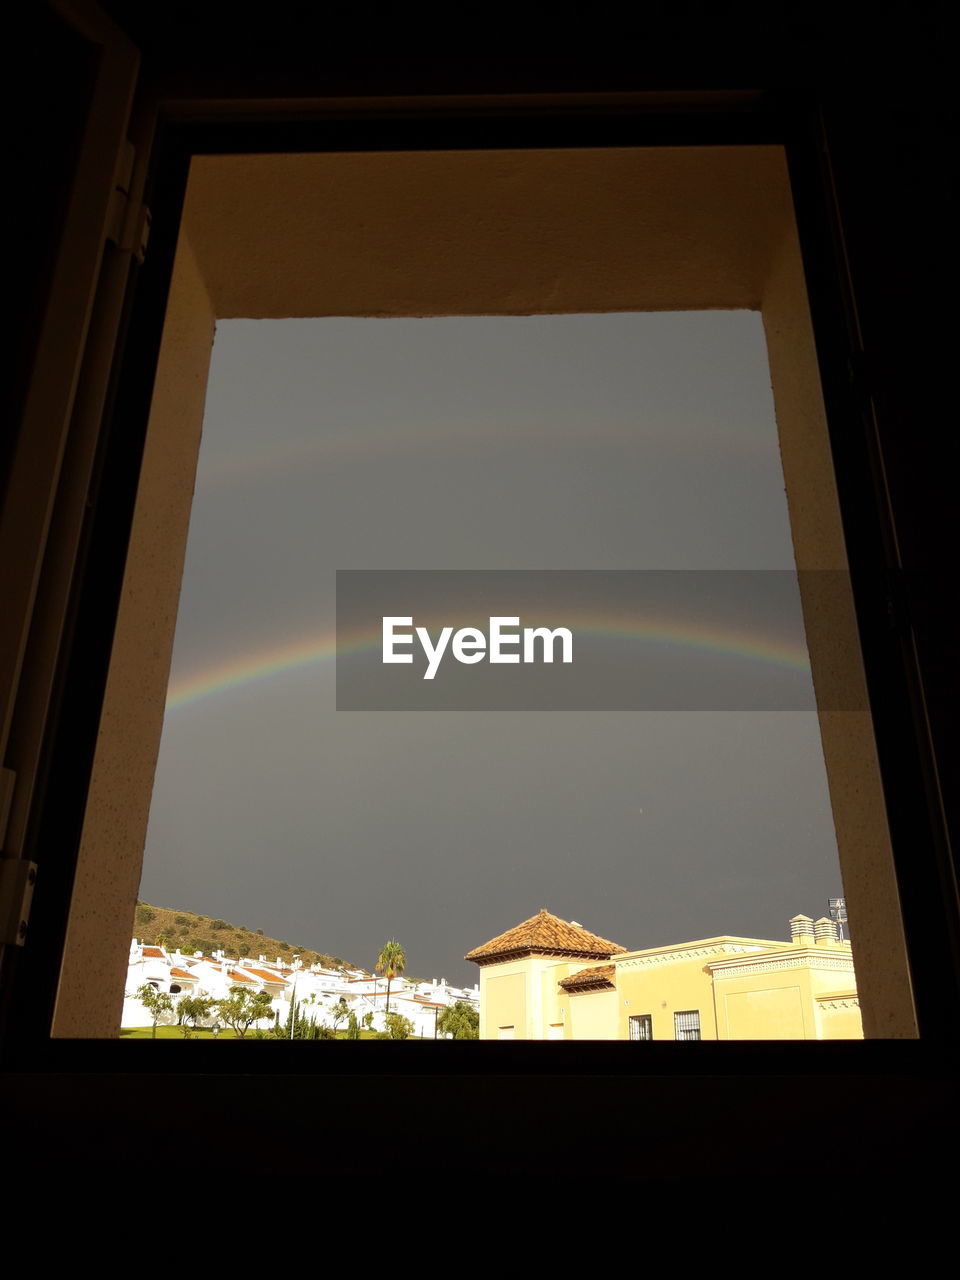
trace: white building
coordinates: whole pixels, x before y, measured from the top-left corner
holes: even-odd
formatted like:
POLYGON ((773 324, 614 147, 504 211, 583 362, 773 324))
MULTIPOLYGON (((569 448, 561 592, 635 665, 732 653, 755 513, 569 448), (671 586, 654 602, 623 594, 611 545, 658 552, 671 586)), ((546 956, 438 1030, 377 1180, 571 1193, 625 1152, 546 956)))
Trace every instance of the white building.
MULTIPOLYGON (((343 1003, 362 1026, 368 1014, 373 1031, 386 1029, 387 979, 358 970, 329 970, 318 965, 303 967, 298 956, 290 963, 261 957, 229 961, 221 950, 210 957, 167 950, 164 946, 144 944, 133 938, 129 959, 121 1028, 150 1026, 153 1019, 135 993, 146 983, 172 996, 175 1011, 160 1018, 160 1025, 177 1023, 176 1005, 180 996, 197 995, 225 999, 234 986, 243 986, 255 994, 265 990, 270 995, 272 1011, 282 1024, 288 1019, 291 1001, 295 999, 301 1016, 314 1017, 321 1025, 334 1026, 333 1008, 343 1003)), ((402 1014, 412 1022, 415 1036, 434 1039, 439 1012, 460 1000, 479 1010, 479 986, 460 988, 448 984, 445 979, 414 983, 401 977, 391 980, 389 996, 390 1011, 402 1014)), ((208 1026, 216 1022, 214 1013, 205 1021, 208 1026)), ((268 1028, 266 1020, 257 1025, 268 1028)))

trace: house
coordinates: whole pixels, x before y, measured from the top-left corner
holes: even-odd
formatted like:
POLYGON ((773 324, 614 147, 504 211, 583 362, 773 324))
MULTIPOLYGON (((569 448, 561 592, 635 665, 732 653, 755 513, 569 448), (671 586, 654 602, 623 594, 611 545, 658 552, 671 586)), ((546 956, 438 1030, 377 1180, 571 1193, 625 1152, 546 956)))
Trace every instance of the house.
POLYGON ((863 1036, 850 942, 839 941, 833 921, 799 915, 790 920, 791 940, 784 942, 725 935, 672 945, 630 951, 585 929, 579 922, 562 920, 542 908, 536 915, 468 953, 465 958, 480 965, 480 1038, 491 1040, 752 1040, 859 1039, 863 1036))
MULTIPOLYGON (((359 970, 332 971, 319 965, 303 967, 297 955, 290 965, 279 957, 271 962, 262 954, 255 961, 248 957, 230 961, 222 949, 207 957, 200 952, 190 955, 158 945, 148 945, 134 938, 131 943, 121 1020, 122 1029, 151 1025, 152 1017, 136 993, 146 983, 174 997, 174 1010, 160 1018, 160 1025, 177 1023, 177 996, 198 995, 218 1000, 226 998, 233 987, 240 985, 255 995, 266 991, 271 997, 271 1013, 283 1023, 288 1019, 292 1001, 296 1001, 300 1014, 328 1026, 337 1025, 332 1010, 343 1003, 362 1025, 369 1014, 371 1030, 381 1031, 386 1029, 387 989, 386 980, 359 970)), ((480 987, 465 989, 446 984, 446 979, 417 982, 398 977, 392 981, 388 1011, 400 1013, 411 1021, 417 1038, 434 1039, 440 1010, 459 1001, 479 1007, 480 987)), ((212 1025, 217 1017, 212 1011, 205 1024, 212 1025)))

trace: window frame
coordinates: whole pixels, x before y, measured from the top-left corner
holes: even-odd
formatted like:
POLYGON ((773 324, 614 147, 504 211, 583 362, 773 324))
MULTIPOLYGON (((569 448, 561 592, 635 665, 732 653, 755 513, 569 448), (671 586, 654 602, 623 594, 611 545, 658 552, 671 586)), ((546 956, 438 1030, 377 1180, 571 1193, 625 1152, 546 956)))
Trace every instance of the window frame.
MULTIPOLYGON (((913 719, 914 686, 902 653, 883 626, 890 606, 889 576, 882 561, 887 537, 864 444, 844 429, 852 412, 846 376, 850 362, 848 286, 834 261, 836 231, 820 154, 822 135, 815 112, 799 99, 785 111, 761 101, 752 109, 676 112, 555 108, 490 114, 450 109, 429 120, 405 118, 402 112, 329 122, 271 119, 226 123, 202 112, 165 122, 152 153, 151 203, 153 230, 148 260, 135 274, 122 360, 115 369, 108 428, 102 433, 94 509, 85 531, 84 568, 73 593, 73 629, 60 661, 56 710, 46 738, 44 777, 33 808, 27 850, 53 846, 69 851, 60 869, 40 884, 30 933, 36 938, 32 967, 15 966, 4 1045, 10 1060, 49 1070, 66 1062, 118 1066, 120 1044, 52 1040, 50 1034, 76 858, 136 494, 137 481, 190 158, 194 154, 336 150, 390 150, 614 146, 782 144, 787 150, 845 531, 851 538, 851 574, 901 890, 903 914, 923 1040, 933 1039, 942 1023, 943 1003, 959 1003, 943 964, 949 940, 927 926, 926 908, 937 880, 930 865, 918 870, 908 855, 904 832, 924 831, 924 844, 936 845, 924 779, 930 768, 904 731, 913 719)), ((588 1069, 617 1073, 624 1069, 614 1057, 597 1056, 588 1069)), ((845 1044, 830 1047, 849 1070, 864 1068, 845 1044)), ((736 1072, 751 1060, 749 1049, 741 1049, 736 1072)), ((764 1071, 768 1058, 758 1052, 754 1069, 764 1071)), ((792 1046, 800 1070, 804 1070, 801 1046, 792 1046)), ((882 1041, 865 1046, 880 1055, 882 1041)))

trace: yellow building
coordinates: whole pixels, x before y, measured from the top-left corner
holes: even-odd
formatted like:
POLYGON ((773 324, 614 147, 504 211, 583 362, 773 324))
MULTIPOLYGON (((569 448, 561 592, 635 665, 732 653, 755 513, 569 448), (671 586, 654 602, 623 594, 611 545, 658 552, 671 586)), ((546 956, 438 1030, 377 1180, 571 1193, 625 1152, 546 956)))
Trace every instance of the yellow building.
POLYGON ((853 1039, 863 1036, 850 943, 838 941, 832 921, 799 915, 790 920, 791 942, 722 936, 633 952, 544 910, 472 951, 465 958, 480 965, 480 1039, 657 1040, 853 1039))

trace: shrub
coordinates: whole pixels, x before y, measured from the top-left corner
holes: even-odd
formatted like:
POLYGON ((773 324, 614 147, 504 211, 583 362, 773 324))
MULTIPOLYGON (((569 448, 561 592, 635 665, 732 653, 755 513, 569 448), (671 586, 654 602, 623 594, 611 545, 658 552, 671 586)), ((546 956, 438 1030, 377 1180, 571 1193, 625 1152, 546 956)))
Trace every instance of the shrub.
POLYGON ((380 1033, 380 1037, 395 1040, 406 1040, 414 1033, 414 1026, 412 1022, 401 1014, 394 1012, 385 1014, 387 1028, 385 1033, 380 1033))
POLYGON ((210 927, 214 930, 222 930, 230 927, 228 923, 223 920, 218 918, 211 921, 210 927))
POLYGON ((189 926, 189 919, 185 916, 181 914, 176 914, 174 917, 174 924, 181 926, 189 926))
POLYGON ((138 923, 145 924, 150 923, 155 917, 155 912, 150 906, 143 904, 137 908, 136 915, 138 923))

